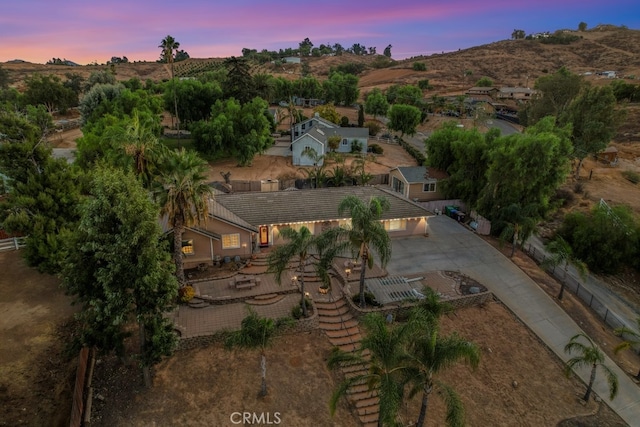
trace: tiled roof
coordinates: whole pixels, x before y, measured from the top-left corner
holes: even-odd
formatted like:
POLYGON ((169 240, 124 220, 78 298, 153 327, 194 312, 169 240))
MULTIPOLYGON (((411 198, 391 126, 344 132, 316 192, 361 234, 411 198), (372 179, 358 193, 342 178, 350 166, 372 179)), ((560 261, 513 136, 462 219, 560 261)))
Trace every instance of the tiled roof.
POLYGON ((440 170, 435 168, 429 167, 429 179, 425 178, 425 174, 427 170, 427 168, 423 166, 401 166, 396 168, 402 175, 405 179, 407 183, 423 183, 432 182, 433 180, 437 180, 446 178, 447 176, 446 172, 440 170))
POLYGON ((323 188, 293 191, 261 192, 226 194, 216 195, 216 202, 254 226, 300 222, 326 221, 331 220, 345 219, 347 214, 338 215, 338 206, 341 200, 348 195, 354 195, 367 202, 373 196, 384 197, 389 200, 391 208, 382 214, 382 219, 412 218, 428 216, 431 214, 419 205, 381 188, 370 186, 355 186, 351 187, 323 188))

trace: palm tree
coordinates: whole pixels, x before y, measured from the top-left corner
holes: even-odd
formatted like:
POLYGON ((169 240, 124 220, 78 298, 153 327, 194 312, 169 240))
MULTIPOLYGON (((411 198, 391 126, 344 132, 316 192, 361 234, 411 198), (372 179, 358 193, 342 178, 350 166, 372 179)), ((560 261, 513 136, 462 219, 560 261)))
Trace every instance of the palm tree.
POLYGON ((290 262, 296 259, 298 264, 297 269, 299 273, 298 279, 300 283, 302 313, 304 317, 308 316, 307 308, 305 298, 305 284, 304 280, 306 271, 309 264, 314 259, 314 255, 318 256, 319 261, 316 265, 316 270, 326 285, 329 281, 329 279, 327 271, 336 253, 336 249, 329 247, 332 239, 328 238, 326 234, 321 234, 315 237, 306 226, 302 226, 299 231, 289 227, 281 229, 280 233, 282 237, 288 240, 287 244, 280 245, 274 248, 269 255, 267 259, 269 266, 267 273, 274 273, 278 284, 281 284, 282 275, 288 268, 290 262))
POLYGON ((579 352, 579 355, 568 360, 565 366, 565 373, 567 377, 571 374, 573 367, 591 367, 590 379, 583 400, 588 402, 596 376, 596 372, 598 367, 602 368, 605 374, 609 388, 609 397, 612 401, 616 396, 618 391, 618 380, 616 375, 609 367, 604 364, 605 359, 605 355, 589 337, 583 333, 579 333, 571 338, 569 342, 564 348, 565 353, 579 352), (586 339, 587 345, 577 340, 581 338, 586 339))
POLYGON ((366 383, 370 391, 377 390, 379 399, 379 416, 378 425, 395 425, 398 411, 404 398, 404 371, 409 365, 409 356, 406 352, 406 343, 410 338, 410 328, 402 324, 389 325, 380 313, 370 313, 362 318, 362 324, 365 330, 365 335, 361 341, 361 345, 356 353, 346 352, 335 347, 328 360, 328 365, 330 369, 345 365, 362 364, 369 367, 368 372, 363 374, 347 378, 339 384, 332 395, 330 402, 330 409, 332 416, 335 412, 337 403, 340 398, 346 395, 350 387, 359 384, 366 383))
POLYGON ((564 272, 561 282, 561 286, 558 299, 562 300, 566 284, 566 279, 570 262, 572 264, 573 264, 583 280, 586 278, 587 270, 586 264, 577 258, 574 254, 569 243, 564 240, 563 238, 558 236, 557 238, 546 245, 546 249, 552 255, 548 258, 545 258, 542 264, 545 267, 554 268, 559 265, 564 264, 564 272))
POLYGON ((439 390, 436 394, 444 399, 446 407, 446 417, 447 425, 454 426, 464 426, 464 409, 457 393, 449 386, 436 380, 435 376, 443 370, 461 361, 465 361, 474 369, 478 366, 480 359, 480 352, 478 347, 473 343, 462 338, 455 333, 446 337, 439 336, 438 317, 448 310, 447 304, 438 303, 437 299, 431 299, 422 307, 418 307, 412 311, 409 323, 412 329, 409 351, 411 355, 411 368, 407 370, 408 380, 412 385, 410 392, 411 397, 422 390, 422 398, 420 412, 416 426, 423 426, 426 418, 429 398, 434 390, 439 390))
POLYGON ((241 329, 230 334, 225 341, 225 347, 228 349, 235 347, 248 348, 257 348, 260 350, 261 362, 261 384, 260 395, 263 397, 267 395, 266 374, 267 370, 266 365, 266 355, 265 350, 270 345, 277 333, 277 326, 272 318, 261 318, 255 311, 249 309, 249 314, 241 321, 241 329))
POLYGON ((348 212, 351 219, 351 227, 344 230, 343 234, 353 251, 357 251, 362 261, 362 266, 360 274, 360 308, 366 308, 364 283, 365 279, 366 267, 372 268, 374 259, 371 250, 375 250, 379 254, 381 266, 385 267, 391 256, 391 242, 388 234, 380 220, 382 213, 390 208, 390 203, 386 198, 372 197, 367 204, 355 196, 351 195, 346 197, 339 203, 338 212, 342 214, 348 212))
POLYGON ((183 150, 171 152, 160 166, 159 187, 157 194, 161 208, 161 213, 168 216, 168 222, 173 229, 174 237, 173 255, 176 266, 176 275, 181 287, 185 284, 182 245, 182 237, 185 227, 205 221, 208 213, 208 201, 212 196, 212 189, 206 182, 206 170, 207 164, 194 152, 183 150))
MULTIPOLYGON (((625 326, 615 329, 614 332, 616 335, 621 336, 627 335, 629 338, 625 339, 613 349, 616 354, 620 351, 630 349, 635 347, 640 346, 640 316, 636 319, 638 331, 634 331, 634 330, 625 326)), ((635 377, 638 380, 640 380, 640 369, 635 377)))
POLYGON ((500 236, 500 240, 503 241, 510 239, 512 240, 512 250, 510 256, 511 258, 515 253, 518 243, 522 243, 529 238, 535 229, 537 210, 534 204, 523 207, 519 203, 514 203, 502 209, 500 215, 506 224, 500 236))
POLYGON ((160 159, 167 155, 166 145, 160 143, 154 128, 156 124, 152 117, 145 115, 141 116, 136 109, 131 120, 125 128, 117 127, 113 127, 107 131, 107 137, 123 148, 116 155, 121 158, 125 158, 133 161, 133 168, 136 175, 142 178, 145 187, 149 188, 152 182, 154 171, 160 159))
POLYGON ((173 89, 174 101, 174 106, 176 121, 177 125, 178 135, 180 135, 180 123, 178 115, 177 100, 177 95, 175 85, 174 57, 174 52, 180 47, 180 43, 175 40, 171 35, 167 35, 161 42, 161 43, 158 47, 162 49, 162 56, 170 65, 172 85, 173 89))

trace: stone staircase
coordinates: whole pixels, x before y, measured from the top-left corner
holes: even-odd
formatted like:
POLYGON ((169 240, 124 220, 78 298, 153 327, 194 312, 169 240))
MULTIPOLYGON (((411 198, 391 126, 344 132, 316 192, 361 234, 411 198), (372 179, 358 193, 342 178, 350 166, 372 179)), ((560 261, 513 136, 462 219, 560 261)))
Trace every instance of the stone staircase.
MULTIPOLYGON (((344 298, 333 301, 325 302, 316 301, 316 306, 320 328, 327 336, 331 344, 347 352, 354 352, 360 347, 361 335, 357 320, 354 319, 344 298)), ((347 398, 356 411, 361 422, 366 427, 377 427, 379 408, 378 394, 376 390, 370 391, 365 383, 358 383, 350 388, 347 392, 347 398)), ((368 373, 368 366, 363 364, 346 364, 341 367, 344 377, 349 378, 368 373)))

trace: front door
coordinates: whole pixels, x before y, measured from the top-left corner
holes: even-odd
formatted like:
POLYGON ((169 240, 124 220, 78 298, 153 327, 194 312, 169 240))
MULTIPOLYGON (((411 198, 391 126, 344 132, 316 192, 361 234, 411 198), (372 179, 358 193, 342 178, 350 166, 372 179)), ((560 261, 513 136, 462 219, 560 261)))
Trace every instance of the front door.
POLYGON ((269 246, 269 230, 268 226, 260 226, 259 231, 259 242, 261 247, 269 246))

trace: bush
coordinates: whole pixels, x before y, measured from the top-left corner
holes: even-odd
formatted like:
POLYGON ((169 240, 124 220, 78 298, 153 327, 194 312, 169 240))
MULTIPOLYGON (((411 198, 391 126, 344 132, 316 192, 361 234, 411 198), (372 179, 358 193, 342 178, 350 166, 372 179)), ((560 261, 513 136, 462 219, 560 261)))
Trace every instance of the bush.
POLYGON ((354 140, 351 145, 351 153, 360 153, 362 152, 363 144, 358 140, 354 140))
POLYGON ((341 117, 341 121, 340 123, 341 127, 348 127, 349 125, 349 118, 347 116, 343 116, 341 117))
POLYGON ((627 170, 622 172, 622 176, 629 181, 634 184, 636 184, 640 183, 640 174, 637 173, 629 170, 627 170))
POLYGON ((191 285, 187 285, 179 289, 178 294, 180 302, 186 303, 190 301, 195 295, 195 291, 193 287, 191 285))
POLYGON ((414 62, 412 65, 412 69, 415 71, 426 71, 427 69, 426 64, 421 62, 414 62))
POLYGON ((364 127, 368 128, 369 130, 369 136, 373 136, 377 135, 380 131, 382 127, 381 126, 378 122, 372 121, 368 121, 364 123, 364 127))
POLYGON ((404 148, 406 152, 410 155, 417 161, 419 165, 424 165, 426 161, 426 158, 422 152, 421 152, 412 145, 400 138, 398 138, 400 145, 404 148))
POLYGON ((430 83, 428 79, 418 80, 418 87, 423 90, 428 90, 433 89, 433 87, 430 83))
POLYGON ((376 143, 369 145, 369 151, 374 154, 383 154, 384 150, 379 144, 374 144, 376 143))
MULTIPOLYGON (((298 304, 291 308, 291 315, 294 319, 298 320, 302 318, 302 308, 300 304, 298 304)), ((312 309, 311 308, 311 302, 309 299, 305 298, 305 304, 308 310, 312 309)))

